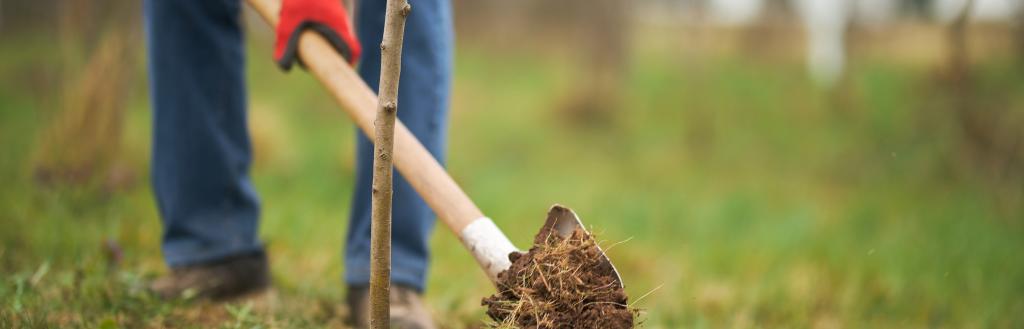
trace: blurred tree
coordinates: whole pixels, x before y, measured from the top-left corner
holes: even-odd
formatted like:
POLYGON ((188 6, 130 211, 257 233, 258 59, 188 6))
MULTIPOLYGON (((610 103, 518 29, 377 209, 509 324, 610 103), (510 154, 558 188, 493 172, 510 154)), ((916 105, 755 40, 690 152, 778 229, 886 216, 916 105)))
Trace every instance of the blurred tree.
POLYGON ((932 6, 934 5, 934 0, 905 0, 901 2, 903 11, 908 14, 920 17, 925 17, 930 15, 932 6))
POLYGON ((1003 187, 1004 192, 999 196, 1008 196, 1009 200, 997 200, 1008 206, 1019 204, 1024 182, 1024 131, 1020 128, 1024 123, 1024 113, 1009 107, 1006 95, 986 89, 984 85, 975 82, 980 78, 971 71, 969 44, 969 34, 970 20, 976 0, 965 0, 962 7, 955 18, 947 28, 947 60, 945 78, 946 93, 951 97, 951 105, 962 133, 962 156, 984 177, 994 182, 993 187, 1003 187))
POLYGON ((819 86, 830 89, 834 87, 844 75, 847 53, 846 36, 850 19, 852 6, 852 0, 797 0, 807 36, 807 66, 812 78, 819 86))
POLYGON ((133 180, 123 167, 114 165, 119 149, 125 103, 134 85, 132 81, 136 76, 139 35, 138 2, 110 2, 100 3, 84 0, 67 0, 54 8, 59 12, 57 25, 62 74, 61 99, 59 111, 37 138, 36 152, 33 159, 33 173, 38 183, 45 185, 77 185, 98 183, 108 189, 116 189, 133 180))
POLYGON ((629 8, 625 0, 575 0, 578 4, 575 19, 571 21, 574 26, 573 31, 579 44, 574 57, 580 58, 578 70, 580 79, 573 82, 568 101, 562 108, 562 115, 569 123, 589 125, 593 124, 604 125, 613 119, 615 110, 620 109, 622 101, 621 96, 627 69, 628 36, 629 30, 628 18, 629 8))
POLYGON ((614 115, 615 109, 621 107, 621 95, 628 68, 629 41, 632 9, 628 0, 568 0, 556 1, 534 0, 519 1, 493 0, 455 0, 454 5, 457 19, 456 26, 461 45, 474 44, 493 52, 521 52, 541 55, 562 55, 573 68, 573 79, 555 109, 555 115, 573 125, 607 124, 614 115))
POLYGON ((744 49, 753 55, 754 59, 777 59, 777 57, 786 55, 785 52, 790 45, 786 40, 791 38, 794 33, 798 33, 799 26, 794 23, 796 14, 792 5, 789 0, 765 0, 762 9, 757 19, 745 29, 743 36, 744 49))
POLYGON ((56 8, 63 1, 55 0, 37 0, 33 1, 0 1, 0 33, 9 34, 23 33, 27 31, 52 30, 52 24, 47 24, 53 21, 57 14, 56 8))
MULTIPOLYGON (((958 15, 949 25, 947 35, 948 49, 949 53, 948 60, 950 79, 961 86, 960 90, 967 91, 969 86, 967 85, 969 72, 968 43, 968 25, 975 0, 965 0, 964 4, 958 15)), ((965 107, 960 110, 967 110, 965 107)))
POLYGON ((1016 46, 1018 54, 1017 59, 1024 65, 1024 4, 1018 5, 1018 6, 1016 16, 1012 23, 1015 29, 1015 33, 1014 38, 1016 42, 1016 46))

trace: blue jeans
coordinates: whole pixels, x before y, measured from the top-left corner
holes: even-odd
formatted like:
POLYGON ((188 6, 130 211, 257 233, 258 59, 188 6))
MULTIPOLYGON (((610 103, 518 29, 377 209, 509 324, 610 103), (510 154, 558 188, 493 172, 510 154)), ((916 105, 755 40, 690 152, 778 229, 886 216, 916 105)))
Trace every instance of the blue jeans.
MULTIPOLYGON (((259 199, 250 178, 251 149, 246 122, 246 100, 243 39, 239 0, 146 0, 144 5, 151 95, 154 119, 151 177, 163 225, 162 251, 169 266, 176 267, 213 262, 230 256, 262 252, 263 246, 258 237, 259 199)), ((416 0, 407 21, 399 97, 399 118, 438 159, 444 159, 451 80, 453 35, 450 3, 446 0, 416 0)), ((392 281, 421 290, 425 287, 428 259, 428 238, 434 226, 434 214, 402 176, 396 176, 394 189, 392 281)), ((370 202, 372 162, 372 143, 360 133, 357 138, 356 183, 344 255, 346 283, 365 286, 369 281, 370 202)), ((359 0, 355 26, 365 52, 358 71, 372 89, 377 90, 380 65, 380 49, 386 0, 359 0)), ((266 65, 274 65, 268 48, 265 54, 266 65)))

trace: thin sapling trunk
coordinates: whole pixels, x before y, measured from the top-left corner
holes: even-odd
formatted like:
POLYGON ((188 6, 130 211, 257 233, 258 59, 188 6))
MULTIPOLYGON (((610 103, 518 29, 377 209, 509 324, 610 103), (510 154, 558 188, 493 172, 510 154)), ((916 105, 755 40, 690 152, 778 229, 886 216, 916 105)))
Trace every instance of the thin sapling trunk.
POLYGON ((376 118, 374 122, 375 140, 372 192, 371 235, 371 274, 369 291, 370 295, 370 328, 383 329, 389 328, 389 305, 391 261, 391 225, 393 185, 392 181, 393 165, 394 133, 398 103, 397 97, 401 65, 401 53, 405 22, 411 8, 406 0, 387 0, 385 24, 381 49, 381 71, 376 118))

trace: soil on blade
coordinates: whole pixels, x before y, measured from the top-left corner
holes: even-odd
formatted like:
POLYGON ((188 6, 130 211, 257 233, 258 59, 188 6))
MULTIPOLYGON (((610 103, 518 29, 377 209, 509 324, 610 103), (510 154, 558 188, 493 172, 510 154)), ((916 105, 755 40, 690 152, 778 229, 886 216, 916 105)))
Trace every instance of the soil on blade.
POLYGON ((584 230, 577 228, 567 239, 543 230, 535 239, 535 245, 526 253, 515 253, 508 255, 513 265, 498 275, 498 293, 483 299, 482 304, 487 307, 487 313, 496 323, 496 327, 552 329, 585 328, 633 328, 635 311, 627 306, 627 296, 615 278, 613 268, 602 259, 601 252, 593 238, 584 230))

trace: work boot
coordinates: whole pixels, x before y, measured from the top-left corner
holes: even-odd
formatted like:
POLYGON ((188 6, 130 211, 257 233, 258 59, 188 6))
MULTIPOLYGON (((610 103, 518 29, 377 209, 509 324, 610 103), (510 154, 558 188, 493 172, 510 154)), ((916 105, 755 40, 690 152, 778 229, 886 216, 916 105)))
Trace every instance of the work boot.
MULTIPOLYGON (((435 329, 436 327, 418 292, 414 289, 404 286, 392 284, 390 288, 390 327, 397 329, 435 329)), ((350 324, 356 328, 361 329, 369 328, 369 289, 365 286, 348 286, 347 302, 350 312, 350 324)))
POLYGON ((270 279, 268 263, 265 253, 261 251, 254 253, 249 253, 230 257, 213 262, 173 268, 170 273, 153 281, 150 286, 150 290, 162 298, 171 299, 185 297, 189 298, 193 297, 218 301, 232 299, 264 291, 270 286, 270 279))

